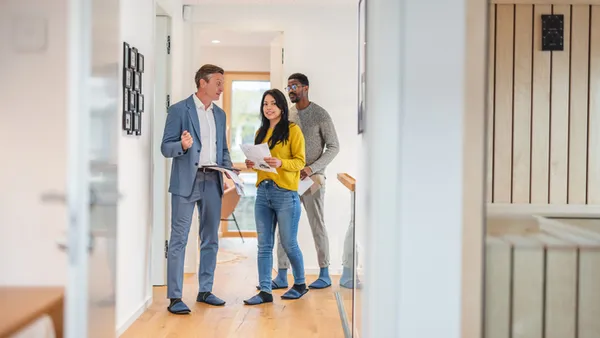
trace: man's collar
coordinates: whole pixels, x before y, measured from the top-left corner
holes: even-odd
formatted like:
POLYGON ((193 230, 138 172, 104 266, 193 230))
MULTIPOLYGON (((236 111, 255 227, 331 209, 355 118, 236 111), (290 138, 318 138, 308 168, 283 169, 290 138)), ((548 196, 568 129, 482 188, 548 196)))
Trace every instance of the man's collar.
POLYGON ((207 111, 212 110, 213 108, 214 103, 212 101, 210 104, 208 108, 206 109, 205 110, 205 106, 197 96, 195 93, 191 96, 193 96, 194 102, 197 109, 200 108, 207 111))

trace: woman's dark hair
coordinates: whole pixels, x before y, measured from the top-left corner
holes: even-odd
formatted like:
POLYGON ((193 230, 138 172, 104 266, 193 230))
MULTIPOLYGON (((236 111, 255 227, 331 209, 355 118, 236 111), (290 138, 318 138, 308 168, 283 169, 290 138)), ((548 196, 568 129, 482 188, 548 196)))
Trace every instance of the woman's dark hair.
POLYGON ((281 118, 274 129, 271 137, 268 142, 269 148, 271 149, 278 143, 285 144, 289 138, 289 108, 284 94, 279 89, 271 89, 264 92, 263 97, 262 97, 260 110, 261 118, 261 126, 256 135, 255 144, 259 144, 263 142, 270 126, 270 121, 264 116, 264 102, 267 95, 272 96, 275 100, 275 104, 281 111, 281 118))

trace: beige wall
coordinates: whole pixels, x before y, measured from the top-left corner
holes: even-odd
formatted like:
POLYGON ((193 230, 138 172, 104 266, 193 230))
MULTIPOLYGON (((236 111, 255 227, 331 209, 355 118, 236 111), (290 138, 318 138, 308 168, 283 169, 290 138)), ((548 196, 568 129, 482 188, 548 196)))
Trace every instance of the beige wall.
POLYGON ((600 204, 600 5, 562 5, 493 4, 490 13, 490 35, 488 109, 488 202, 522 204, 600 204), (541 51, 541 14, 565 14, 565 51, 541 51))

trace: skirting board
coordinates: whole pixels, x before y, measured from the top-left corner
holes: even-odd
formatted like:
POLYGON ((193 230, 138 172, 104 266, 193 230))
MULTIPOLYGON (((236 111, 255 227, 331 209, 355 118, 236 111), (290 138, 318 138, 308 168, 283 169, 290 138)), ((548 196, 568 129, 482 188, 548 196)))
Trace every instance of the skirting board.
POLYGON ((153 299, 150 295, 146 300, 127 320, 124 324, 117 328, 117 337, 120 337, 138 318, 149 308, 152 303, 153 299))

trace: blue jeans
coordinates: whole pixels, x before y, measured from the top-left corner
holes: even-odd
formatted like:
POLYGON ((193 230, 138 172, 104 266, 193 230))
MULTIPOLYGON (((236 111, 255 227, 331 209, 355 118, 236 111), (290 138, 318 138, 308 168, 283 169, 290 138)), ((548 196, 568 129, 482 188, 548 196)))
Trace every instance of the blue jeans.
POLYGON ((261 291, 272 293, 271 283, 273 260, 273 254, 275 229, 279 224, 279 234, 282 245, 291 263, 294 279, 294 284, 305 284, 303 256, 298 244, 297 237, 301 210, 298 192, 280 188, 272 180, 264 180, 259 185, 255 205, 255 217, 258 240, 258 253, 257 257, 259 280, 261 291))

